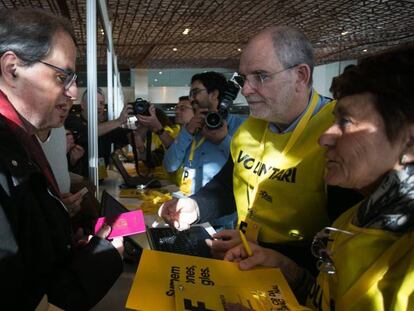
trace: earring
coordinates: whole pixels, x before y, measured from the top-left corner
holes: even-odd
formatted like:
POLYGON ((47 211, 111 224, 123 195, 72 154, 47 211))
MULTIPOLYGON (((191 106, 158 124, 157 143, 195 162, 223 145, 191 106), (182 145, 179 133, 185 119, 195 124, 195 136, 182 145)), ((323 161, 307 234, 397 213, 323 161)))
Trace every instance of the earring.
POLYGON ((400 156, 399 163, 400 165, 405 166, 407 163, 407 156, 404 154, 400 156))

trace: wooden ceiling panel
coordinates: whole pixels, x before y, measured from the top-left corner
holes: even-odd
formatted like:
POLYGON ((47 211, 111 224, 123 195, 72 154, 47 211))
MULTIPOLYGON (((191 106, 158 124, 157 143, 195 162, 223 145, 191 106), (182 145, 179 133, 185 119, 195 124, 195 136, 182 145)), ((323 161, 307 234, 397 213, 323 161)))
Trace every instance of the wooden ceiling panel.
MULTIPOLYGON (((400 45, 414 43, 414 1, 378 0, 355 1, 349 0, 242 0, 238 1, 228 0, 112 0, 107 2, 109 15, 113 29, 112 37, 118 58, 119 68, 145 67, 150 68, 211 67, 223 67, 236 69, 240 55, 240 50, 255 33, 270 25, 290 25, 301 29, 310 39, 315 49, 316 60, 318 64, 347 59, 354 59, 400 45), (181 34, 185 28, 191 29, 188 35, 181 34)), ((12 8, 31 5, 44 8, 53 12, 70 18, 74 26, 78 45, 78 65, 82 66, 86 65, 86 1, 74 0, 69 1, 49 0, 13 1, 1 0, 0 7, 12 8)), ((101 22, 98 22, 98 64, 102 65, 106 64, 105 37, 101 30, 101 22)))

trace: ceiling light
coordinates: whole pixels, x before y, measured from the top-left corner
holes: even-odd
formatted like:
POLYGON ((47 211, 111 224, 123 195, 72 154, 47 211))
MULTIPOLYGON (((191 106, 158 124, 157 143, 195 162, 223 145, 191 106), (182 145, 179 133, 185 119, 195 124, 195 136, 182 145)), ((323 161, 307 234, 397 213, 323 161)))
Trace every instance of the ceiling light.
POLYGON ((237 51, 240 52, 243 50, 240 48, 238 48, 237 51))
POLYGON ((161 71, 159 71, 159 75, 162 75, 163 72, 161 71))
POLYGON ((154 79, 154 82, 158 82, 158 79, 154 79))
POLYGON ((344 31, 340 33, 342 34, 340 35, 344 35, 343 36, 349 33, 349 31, 344 31))
POLYGON ((187 35, 189 33, 190 29, 189 28, 185 28, 185 29, 182 34, 185 35, 187 35))
POLYGON ((363 52, 367 52, 368 50, 367 49, 363 49, 362 53, 363 52))
POLYGON ((175 47, 171 50, 175 51, 179 50, 175 47))

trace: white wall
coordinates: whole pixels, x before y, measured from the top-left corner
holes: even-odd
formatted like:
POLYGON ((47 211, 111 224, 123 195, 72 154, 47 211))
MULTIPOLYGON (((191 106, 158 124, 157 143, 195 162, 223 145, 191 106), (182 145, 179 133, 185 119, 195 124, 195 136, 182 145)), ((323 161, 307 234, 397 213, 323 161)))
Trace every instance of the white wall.
MULTIPOLYGON (((148 80, 143 78, 145 75, 145 71, 137 70, 132 75, 136 79, 140 76, 140 83, 136 80, 133 80, 135 87, 123 87, 123 91, 125 102, 133 102, 138 94, 151 102, 159 104, 166 103, 177 103, 179 96, 188 95, 190 88, 189 86, 171 86, 167 87, 153 86, 147 86, 148 80), (142 90, 137 92, 137 85, 142 90), (144 96, 146 91, 148 91, 148 96, 144 96)), ((317 66, 314 68, 313 79, 313 87, 322 95, 331 97, 332 95, 329 90, 332 80, 332 78, 340 74, 347 65, 352 64, 356 64, 357 60, 348 60, 317 66)), ((245 99, 240 92, 234 103, 242 105, 248 105, 245 99)), ((75 104, 79 103, 81 97, 85 89, 86 88, 78 88, 78 99, 75 104)), ((105 94, 107 94, 107 88, 103 87, 105 94)))
POLYGON ((184 96, 189 94, 189 87, 184 86, 182 87, 149 87, 149 101, 153 103, 177 103, 180 96, 184 96))
POLYGON ((353 64, 357 64, 357 60, 347 60, 345 61, 338 62, 317 66, 314 68, 313 79, 313 85, 319 94, 330 97, 333 95, 328 91, 331 85, 332 79, 342 73, 344 68, 348 65, 353 64))
MULTIPOLYGON (((185 86, 183 87, 149 87, 149 101, 153 103, 174 103, 178 102, 178 98, 181 96, 185 96, 189 94, 190 87, 185 86)), ((247 104, 247 103, 243 95, 239 92, 238 96, 234 102, 236 104, 247 104)))

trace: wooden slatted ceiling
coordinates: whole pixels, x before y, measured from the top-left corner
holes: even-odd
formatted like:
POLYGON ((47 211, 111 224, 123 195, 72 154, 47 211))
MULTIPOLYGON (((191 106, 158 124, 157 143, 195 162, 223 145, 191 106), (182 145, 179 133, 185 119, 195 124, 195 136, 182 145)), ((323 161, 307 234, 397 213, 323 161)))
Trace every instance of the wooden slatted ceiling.
MULTIPOLYGON (((148 68, 221 67, 236 68, 240 55, 240 50, 254 34, 265 27, 276 24, 294 26, 305 32, 314 46, 317 63, 320 64, 345 59, 354 59, 400 45, 414 43, 414 1, 380 0, 353 1, 347 0, 239 0, 108 0, 107 5, 113 28, 113 38, 120 68, 144 67, 148 68), (182 33, 186 27, 191 31, 185 37, 182 33)), ((42 7, 55 13, 67 16, 73 22, 79 46, 79 65, 84 67, 86 60, 86 1, 74 0, 67 1, 49 0, 14 1, 0 0, 0 7, 11 7, 30 6, 42 7)), ((106 61, 105 38, 98 30, 98 64, 104 65, 106 61)), ((100 21, 98 28, 102 29, 100 21)))

